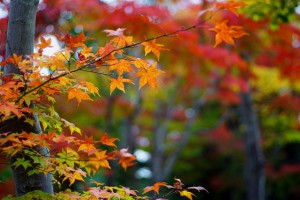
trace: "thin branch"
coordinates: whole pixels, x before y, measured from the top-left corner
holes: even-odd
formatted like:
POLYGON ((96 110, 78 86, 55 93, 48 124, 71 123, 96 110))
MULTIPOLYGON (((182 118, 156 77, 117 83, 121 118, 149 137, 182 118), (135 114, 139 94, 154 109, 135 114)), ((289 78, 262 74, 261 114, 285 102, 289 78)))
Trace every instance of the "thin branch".
POLYGON ((118 48, 111 51, 105 55, 103 56, 101 55, 94 58, 88 59, 86 63, 85 63, 81 66, 77 68, 61 74, 55 77, 52 77, 47 80, 39 85, 29 90, 24 92, 16 101, 17 104, 23 97, 40 88, 51 81, 55 80, 60 78, 78 71, 83 69, 94 64, 99 61, 113 54, 113 53, 124 49, 136 47, 142 44, 143 43, 151 41, 165 37, 168 37, 176 35, 181 32, 184 32, 189 30, 198 28, 202 24, 209 20, 212 16, 211 16, 206 19, 192 26, 186 28, 182 28, 178 30, 168 33, 163 34, 158 36, 147 39, 146 40, 131 44, 132 45, 127 45, 123 47, 118 48))

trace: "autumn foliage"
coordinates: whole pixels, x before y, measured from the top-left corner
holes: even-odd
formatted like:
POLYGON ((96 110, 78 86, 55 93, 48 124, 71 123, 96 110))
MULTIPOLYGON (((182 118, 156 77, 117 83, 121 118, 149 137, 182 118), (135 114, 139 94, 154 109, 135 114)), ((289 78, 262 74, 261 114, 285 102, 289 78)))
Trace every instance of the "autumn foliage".
MULTIPOLYGON (((103 133, 97 138, 87 136, 74 124, 61 117, 55 109, 56 100, 53 96, 66 95, 68 100, 76 100, 78 105, 83 101, 93 101, 94 96, 101 96, 98 88, 91 82, 80 80, 74 77, 74 73, 83 72, 96 74, 107 77, 109 85, 109 93, 113 95, 116 89, 126 93, 126 88, 136 84, 139 89, 149 86, 155 90, 160 87, 158 79, 165 73, 158 64, 162 52, 168 53, 168 47, 160 43, 159 39, 172 36, 197 28, 203 28, 199 25, 208 22, 209 18, 185 28, 153 37, 138 41, 131 35, 126 35, 126 28, 119 28, 115 30, 107 30, 103 31, 109 39, 105 44, 96 48, 88 46, 88 41, 93 39, 86 36, 82 32, 77 35, 67 34, 56 35, 58 39, 64 46, 61 50, 50 56, 44 54, 44 50, 51 47, 51 39, 47 39, 43 36, 40 37, 40 42, 36 44, 37 52, 27 56, 14 54, 1 62, 3 68, 9 65, 17 66, 21 73, 1 76, 0 95, 0 106, 1 126, 5 126, 7 122, 13 119, 20 119, 32 127, 36 123, 40 123, 42 127, 42 134, 25 131, 18 133, 10 132, 1 133, 0 144, 1 153, 8 157, 18 156, 12 167, 23 167, 29 175, 37 173, 53 174, 54 182, 59 185, 65 182, 70 186, 76 181, 85 181, 86 177, 96 174, 99 170, 111 168, 110 161, 115 159, 125 170, 135 164, 135 157, 125 148, 119 150, 116 143, 118 139, 109 136, 109 133, 103 133), (142 48, 145 56, 137 57, 128 54, 128 51, 135 48, 142 48), (49 156, 39 154, 36 148, 44 148, 48 149, 49 156), (150 55, 156 59, 151 61, 146 58, 150 55), (39 122, 36 122, 32 116, 38 116, 39 122), (41 74, 42 69, 47 72, 41 74), (138 82, 133 81, 138 78, 138 82)), ((86 193, 82 194, 68 191, 55 194, 56 197, 80 198, 85 199, 111 199, 115 197, 119 199, 135 199, 142 198, 136 192, 125 187, 107 186, 94 181, 95 187, 90 187, 86 193)), ((208 30, 216 32, 215 39, 215 47, 224 42, 231 45, 235 44, 234 40, 248 34, 239 25, 228 25, 228 19, 217 23, 208 30)), ((174 185, 169 185, 164 182, 158 182, 144 189, 143 194, 154 192, 156 198, 160 193, 160 188, 167 188, 172 193, 178 193, 182 196, 192 200, 195 191, 207 190, 199 186, 185 188, 180 179, 175 179, 174 185)), ((227 9, 237 15, 237 8, 245 5, 232 1, 218 4, 214 9, 227 9)), ((39 192, 28 193, 28 198, 40 195, 46 195, 39 192)), ((147 196, 142 199, 150 199, 147 196)))

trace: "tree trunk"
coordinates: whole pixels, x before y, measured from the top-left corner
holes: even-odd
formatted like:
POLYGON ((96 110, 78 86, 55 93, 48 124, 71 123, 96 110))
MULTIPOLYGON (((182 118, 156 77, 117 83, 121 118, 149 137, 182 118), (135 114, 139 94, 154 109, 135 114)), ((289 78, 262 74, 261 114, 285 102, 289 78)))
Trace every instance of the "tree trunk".
MULTIPOLYGON (((10 56, 14 54, 26 56, 33 52, 36 14, 39 0, 11 0, 10 5, 10 10, 8 26, 6 48, 6 57, 10 56)), ((47 177, 43 173, 35 174, 28 177, 27 173, 29 169, 25 170, 24 168, 20 167, 16 168, 12 167, 13 174, 15 183, 16 195, 19 196, 23 195, 31 191, 37 190, 41 190, 48 193, 53 193, 53 187, 51 181, 52 177, 49 173, 47 177)), ((41 133, 41 129, 40 124, 36 115, 32 116, 35 120, 35 125, 31 126, 27 123, 24 122, 24 119, 19 119, 7 120, 10 122, 5 122, 5 129, 2 129, 2 131, 7 132, 20 132, 24 131, 29 132, 41 133)), ((9 65, 3 68, 4 76, 14 73, 21 74, 21 73, 17 66, 13 65, 9 65)), ((45 148, 42 149, 38 147, 37 148, 39 152, 44 155, 48 155, 48 150, 45 148)), ((18 157, 24 156, 20 154, 10 158, 11 165, 18 157)))
POLYGON ((245 174, 246 184, 247 200, 265 200, 265 182, 264 161, 264 157, 261 145, 261 139, 259 126, 256 113, 253 107, 253 103, 251 95, 252 93, 248 92, 241 95, 241 100, 240 111, 242 123, 245 131, 245 137, 246 159, 245 174))

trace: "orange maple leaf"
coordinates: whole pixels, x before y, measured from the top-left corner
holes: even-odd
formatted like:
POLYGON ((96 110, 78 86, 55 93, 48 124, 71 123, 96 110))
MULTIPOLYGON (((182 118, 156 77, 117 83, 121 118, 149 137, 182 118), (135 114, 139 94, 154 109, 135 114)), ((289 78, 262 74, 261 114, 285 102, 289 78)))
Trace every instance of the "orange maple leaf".
POLYGON ((77 151, 80 152, 78 151, 82 151, 88 154, 89 155, 93 154, 97 151, 96 148, 93 143, 93 138, 91 137, 86 137, 82 142, 79 147, 77 151))
POLYGON ((16 55, 18 54, 13 54, 13 55, 8 57, 7 60, 8 63, 12 63, 16 65, 19 65, 17 64, 23 60, 23 56, 22 55, 20 56, 16 55))
POLYGON ((246 5, 244 2, 239 2, 229 1, 226 3, 217 3, 217 8, 226 9, 233 13, 237 16, 238 16, 237 8, 242 7, 246 5))
POLYGON ((216 24, 214 28, 208 29, 217 33, 215 37, 215 43, 214 47, 215 47, 223 41, 229 44, 234 45, 234 41, 233 38, 239 38, 245 35, 248 35, 248 33, 244 32, 242 27, 240 26, 230 26, 230 28, 227 24, 228 20, 225 20, 220 23, 216 24))
POLYGON ((127 168, 128 167, 133 166, 135 163, 136 157, 130 153, 129 154, 128 149, 121 149, 120 151, 114 150, 115 154, 119 157, 119 164, 121 164, 125 171, 127 168))
POLYGON ((8 102, 10 101, 6 102, 5 102, 1 105, 0 106, 0 112, 1 116, 3 113, 3 120, 7 119, 8 118, 13 114, 17 116, 19 119, 22 115, 22 114, 19 109, 19 106, 15 105, 15 103, 13 102, 8 102))
POLYGON ((68 100, 75 98, 76 98, 77 102, 78 100, 78 104, 83 100, 92 100, 88 94, 80 89, 79 89, 75 87, 73 88, 71 88, 67 90, 68 94, 68 100))
POLYGON ((84 46, 84 42, 89 39, 91 38, 89 38, 84 36, 83 32, 82 32, 76 36, 74 36, 69 34, 63 35, 65 36, 56 35, 56 36, 60 41, 65 42, 66 46, 71 48, 74 47, 84 46))
POLYGON ((133 37, 131 36, 120 36, 122 37, 117 37, 111 40, 111 42, 115 44, 117 48, 118 47, 119 48, 124 47, 128 45, 131 45, 133 42, 133 37))
POLYGON ((40 38, 40 42, 42 42, 38 44, 35 46, 39 48, 38 52, 41 54, 42 53, 44 48, 51 47, 53 47, 49 45, 51 45, 51 38, 50 38, 46 40, 42 35, 40 38))
POLYGON ((134 84, 132 80, 123 78, 124 77, 120 76, 116 79, 114 78, 110 78, 111 82, 110 87, 110 95, 115 89, 116 88, 117 88, 125 93, 124 87, 124 83, 130 83, 134 84))
POLYGON ((141 43, 145 46, 145 57, 148 53, 153 52, 156 56, 159 61, 160 53, 160 51, 163 50, 167 50, 166 48, 162 48, 162 46, 165 46, 161 44, 157 44, 156 45, 155 40, 150 41, 152 42, 145 42, 141 43))
POLYGON ((158 182, 156 183, 152 186, 148 186, 144 188, 143 194, 147 193, 153 190, 154 191, 158 194, 159 194, 159 190, 161 186, 168 187, 168 185, 164 182, 158 182))
POLYGON ((136 73, 135 76, 140 77, 139 84, 139 88, 143 87, 147 82, 152 88, 157 89, 157 77, 164 73, 165 72, 156 68, 156 63, 153 64, 147 68, 142 68, 138 70, 140 71, 136 73))
POLYGON ((105 132, 101 137, 100 142, 105 145, 110 146, 112 146, 116 148, 117 147, 114 143, 114 142, 119 139, 115 138, 109 138, 105 132))

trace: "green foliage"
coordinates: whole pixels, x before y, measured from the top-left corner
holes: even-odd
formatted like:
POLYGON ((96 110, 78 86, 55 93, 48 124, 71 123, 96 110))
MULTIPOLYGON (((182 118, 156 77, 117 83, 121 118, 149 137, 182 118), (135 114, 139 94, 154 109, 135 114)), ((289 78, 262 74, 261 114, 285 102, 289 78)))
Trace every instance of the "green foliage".
POLYGON ((296 17, 295 8, 299 5, 299 1, 297 0, 256 0, 254 1, 250 1, 249 5, 244 8, 243 9, 244 12, 253 19, 257 21, 260 20, 266 19, 270 20, 270 28, 274 30, 279 28, 279 24, 282 23, 288 23, 295 19, 296 17))

